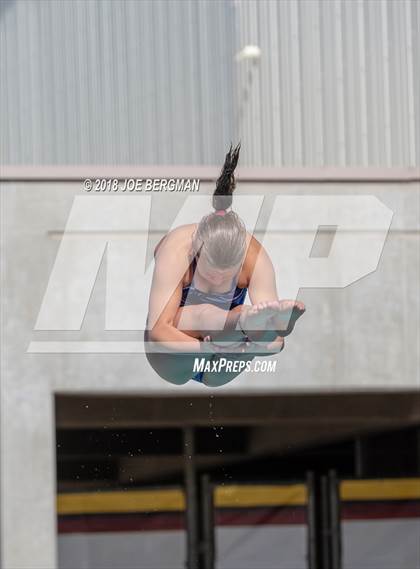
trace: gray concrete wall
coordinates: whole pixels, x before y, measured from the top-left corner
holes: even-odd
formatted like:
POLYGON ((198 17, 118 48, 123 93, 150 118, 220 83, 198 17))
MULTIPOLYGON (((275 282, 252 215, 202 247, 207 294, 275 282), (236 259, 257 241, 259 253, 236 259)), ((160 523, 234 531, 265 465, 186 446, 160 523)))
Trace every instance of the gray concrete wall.
MULTIPOLYGON (((210 393, 205 386, 190 382, 182 387, 172 386, 158 377, 141 354, 27 354, 29 342, 56 339, 102 339, 112 333, 115 340, 139 339, 137 332, 103 333, 105 273, 101 270, 82 332, 62 332, 34 331, 34 327, 74 197, 80 194, 80 183, 4 183, 1 187, 2 209, 2 312, 3 316, 1 405, 2 461, 2 529, 4 566, 13 569, 54 567, 56 561, 54 425, 53 392, 181 395, 210 393)), ((293 195, 372 194, 393 212, 392 224, 376 271, 346 288, 324 288, 302 289, 300 296, 309 309, 287 342, 287 348, 276 358, 279 366, 275 374, 245 374, 223 388, 221 392, 232 394, 257 393, 373 391, 416 390, 419 385, 418 331, 419 327, 419 189, 417 183, 361 184, 242 184, 238 191, 242 194, 267 194, 267 209, 262 211, 260 221, 270 213, 270 197, 277 193, 293 195)), ((175 214, 178 195, 170 208, 166 196, 159 196, 166 201, 156 203, 158 215, 152 216, 153 240, 170 226, 175 214)), ((298 250, 305 231, 294 230, 287 238, 298 250)), ((274 231, 270 237, 274 239, 273 257, 280 249, 276 245, 283 233, 274 231)), ((212 186, 203 184, 199 193, 204 194, 212 186)))
MULTIPOLYGON (((278 187, 247 183, 240 186, 240 194, 268 195, 261 209, 255 235, 265 243, 277 271, 279 295, 285 298, 290 290, 286 268, 286 255, 298 256, 307 238, 313 240, 313 226, 299 226, 301 219, 293 226, 287 216, 277 220, 265 236, 263 228, 272 211, 274 194, 293 196, 355 196, 374 195, 394 215, 376 271, 344 288, 301 287, 299 296, 309 308, 292 336, 286 341, 287 349, 278 357, 280 365, 276 377, 245 375, 225 388, 231 390, 293 390, 390 389, 415 387, 418 376, 415 340, 418 327, 418 305, 419 191, 417 183, 409 184, 284 184, 278 187)), ((53 387, 71 391, 84 387, 87 375, 89 386, 97 385, 101 390, 114 389, 116 376, 121 389, 158 390, 172 389, 149 368, 141 354, 125 355, 47 355, 25 354, 31 341, 68 340, 138 340, 142 337, 135 332, 104 332, 106 270, 101 267, 81 331, 58 332, 33 331, 74 199, 79 193, 79 183, 59 184, 52 183, 8 184, 3 186, 3 242, 5 270, 4 297, 7 328, 6 348, 13 362, 14 374, 19 375, 18 368, 27 369, 30 374, 30 385, 39 374, 53 387)), ((153 198, 149 246, 149 262, 153 244, 169 229, 184 198, 166 194, 153 198)), ((313 211, 315 227, 323 221, 322 212, 313 211)), ((139 236, 147 235, 144 223, 139 230, 139 236)), ((200 194, 204 195, 210 186, 202 184, 200 194)), ((147 306, 148 292, 141 292, 141 296, 147 306)), ((373 240, 376 229, 372 228, 367 240, 373 240)), ((194 384, 183 389, 202 389, 194 384)), ((362 259, 363 250, 357 253, 362 259)))

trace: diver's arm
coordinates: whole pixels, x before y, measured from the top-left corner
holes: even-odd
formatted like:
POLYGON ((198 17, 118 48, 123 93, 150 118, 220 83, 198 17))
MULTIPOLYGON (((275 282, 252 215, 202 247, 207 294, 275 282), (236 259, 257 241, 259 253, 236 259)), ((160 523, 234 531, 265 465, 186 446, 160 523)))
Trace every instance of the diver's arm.
POLYGON ((249 249, 249 260, 247 264, 249 268, 250 275, 248 287, 248 292, 252 305, 262 302, 279 301, 276 283, 276 279, 273 264, 268 254, 263 246, 253 236, 249 249))
MULTIPOLYGON (((276 282, 276 278, 272 262, 268 254, 262 244, 256 239, 252 237, 249 250, 250 258, 250 268, 251 274, 248 287, 248 293, 252 304, 257 304, 262 302, 279 301, 276 282)), ((284 339, 281 335, 281 331, 277 331, 278 335, 267 344, 267 349, 274 351, 269 353, 279 353, 284 348, 284 339)))
POLYGON ((159 323, 148 333, 148 339, 149 343, 154 343, 149 346, 149 351, 166 352, 197 353, 202 351, 200 340, 193 338, 177 329, 172 325, 164 323, 159 323))
POLYGON ((177 352, 190 352, 195 353, 201 351, 201 343, 199 339, 193 337, 178 329, 174 325, 174 321, 180 302, 182 294, 182 283, 178 284, 163 309, 161 309, 167 291, 165 290, 168 283, 164 282, 160 282, 160 278, 154 278, 149 306, 149 324, 148 339, 150 343, 150 351, 177 352), (153 326, 150 322, 154 322, 153 326))
POLYGON ((159 251, 155 258, 155 264, 149 300, 148 325, 148 347, 149 351, 194 353, 209 352, 212 348, 209 342, 204 343, 179 329, 174 324, 182 296, 182 279, 189 265, 187 256, 177 240, 177 236, 168 235, 159 247, 159 251))

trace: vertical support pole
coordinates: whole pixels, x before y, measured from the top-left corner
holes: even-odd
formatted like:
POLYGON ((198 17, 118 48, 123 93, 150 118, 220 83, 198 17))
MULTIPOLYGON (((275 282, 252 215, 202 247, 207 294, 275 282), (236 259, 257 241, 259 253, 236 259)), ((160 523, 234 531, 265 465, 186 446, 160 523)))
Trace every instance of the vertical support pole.
POLYGON ((335 471, 329 471, 329 495, 330 515, 331 537, 331 564, 333 569, 342 569, 342 545, 341 528, 340 497, 339 484, 335 471))
POLYGON ((330 517, 329 498, 328 477, 324 475, 321 478, 321 543, 322 541, 321 550, 321 565, 322 569, 337 569, 331 567, 330 560, 330 517))
POLYGON ((331 471, 326 475, 317 475, 313 472, 307 473, 308 498, 308 569, 342 569, 342 561, 341 523, 340 506, 340 501, 338 483, 335 471, 331 471))
POLYGON ((357 478, 362 478, 366 476, 366 454, 365 443, 362 436, 358 436, 355 440, 355 474, 357 478))
POLYGON ((417 474, 420 475, 420 427, 418 427, 417 430, 417 474))
POLYGON ((187 544, 187 552, 186 569, 199 569, 198 560, 199 525, 198 521, 198 502, 196 478, 195 449, 195 433, 193 427, 187 427, 183 429, 184 439, 184 469, 186 500, 187 544))
POLYGON ((214 489, 208 474, 204 474, 201 478, 201 503, 202 525, 202 532, 201 553, 202 559, 200 565, 204 569, 214 569, 215 557, 215 538, 214 515, 214 489))
POLYGON ((307 523, 307 532, 308 540, 307 549, 308 569, 317 569, 318 565, 317 560, 317 541, 316 536, 317 532, 316 507, 316 498, 315 494, 316 490, 315 485, 315 477, 313 472, 308 472, 306 477, 308 492, 308 504, 307 508, 308 512, 307 523))

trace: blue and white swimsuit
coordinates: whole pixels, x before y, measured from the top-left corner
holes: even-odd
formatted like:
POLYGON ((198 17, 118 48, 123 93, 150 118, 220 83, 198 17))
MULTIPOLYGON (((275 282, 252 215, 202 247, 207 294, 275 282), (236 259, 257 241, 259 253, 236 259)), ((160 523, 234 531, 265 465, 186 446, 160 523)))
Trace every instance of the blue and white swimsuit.
MULTIPOLYGON (((192 283, 182 288, 182 296, 180 304, 181 307, 191 305, 203 304, 207 303, 216 306, 225 310, 230 310, 237 306, 244 304, 247 292, 247 287, 241 288, 234 285, 235 278, 233 279, 231 288, 227 291, 222 293, 218 292, 203 292, 196 288, 194 284, 194 278, 196 266, 196 258, 194 258, 192 263, 193 273, 192 283)), ((195 372, 192 377, 192 379, 199 382, 203 382, 203 376, 204 372, 195 372)))

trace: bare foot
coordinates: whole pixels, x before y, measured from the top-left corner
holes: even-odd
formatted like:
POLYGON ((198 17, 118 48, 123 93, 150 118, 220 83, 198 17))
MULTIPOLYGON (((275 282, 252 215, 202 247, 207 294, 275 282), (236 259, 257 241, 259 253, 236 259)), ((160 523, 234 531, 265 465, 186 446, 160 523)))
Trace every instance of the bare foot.
POLYGON ((269 324, 271 320, 277 313, 276 307, 270 307, 270 302, 262 302, 257 304, 253 305, 242 311, 239 320, 240 328, 247 334, 249 338, 255 341, 262 337, 265 331, 271 329, 269 324))
POLYGON ((293 330, 296 322, 299 317, 302 316, 306 309, 305 306, 302 302, 291 300, 281 300, 277 301, 267 302, 272 314, 269 323, 273 329, 277 330, 282 337, 289 335, 293 330))

